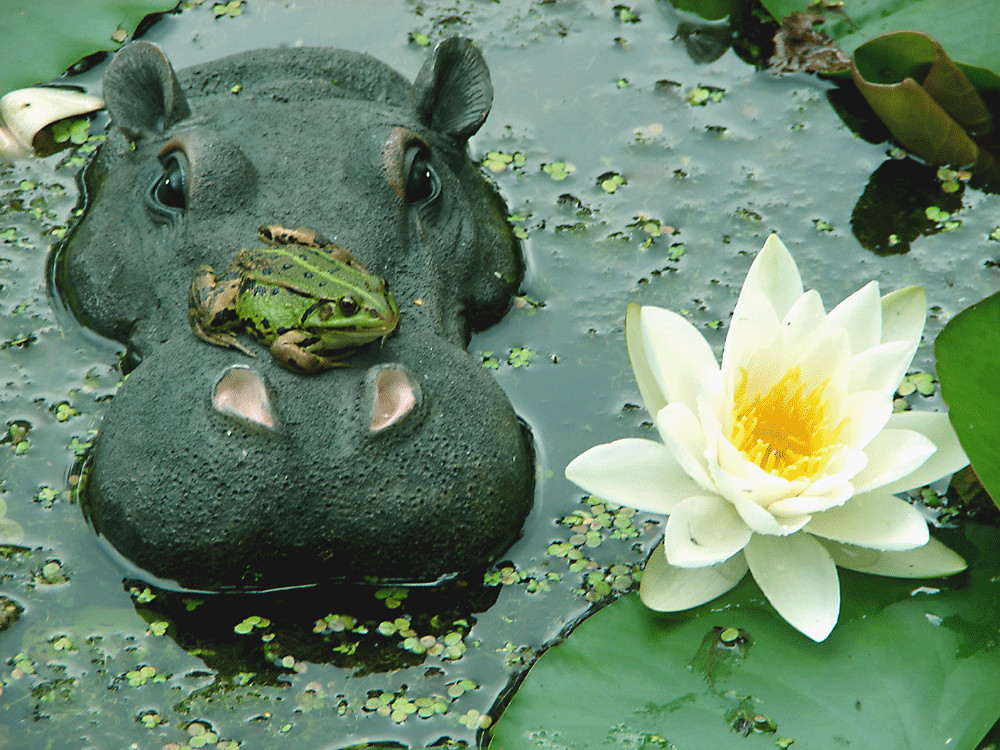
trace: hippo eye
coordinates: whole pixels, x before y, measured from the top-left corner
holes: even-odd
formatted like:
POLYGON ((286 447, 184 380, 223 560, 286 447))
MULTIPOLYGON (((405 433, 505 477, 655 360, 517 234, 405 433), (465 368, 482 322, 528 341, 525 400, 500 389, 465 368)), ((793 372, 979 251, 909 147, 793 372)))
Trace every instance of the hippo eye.
POLYGON ((352 317, 358 312, 359 306, 357 302, 353 297, 347 296, 340 298, 337 302, 338 310, 341 315, 345 317, 352 317))
POLYGON ((440 190, 440 182, 433 168, 428 161, 429 153, 425 146, 412 146, 405 152, 403 171, 405 178, 405 193, 407 200, 414 203, 436 198, 440 190))
POLYGON ((186 209, 187 201, 186 160, 180 152, 174 151, 161 159, 163 169, 152 186, 148 198, 148 204, 155 212, 161 215, 171 217, 186 209))

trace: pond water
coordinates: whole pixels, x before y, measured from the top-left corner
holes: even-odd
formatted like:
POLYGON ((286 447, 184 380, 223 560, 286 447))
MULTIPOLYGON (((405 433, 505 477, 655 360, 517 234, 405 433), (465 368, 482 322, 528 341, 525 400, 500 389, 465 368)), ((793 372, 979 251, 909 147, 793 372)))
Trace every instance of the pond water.
MULTIPOLYGON (((564 0, 560 2, 249 0, 240 16, 216 18, 209 3, 162 18, 143 37, 162 45, 177 69, 262 45, 330 45, 372 53, 413 79, 427 52, 420 43, 459 33, 477 41, 494 75, 495 104, 471 151, 502 192, 524 239, 528 271, 518 303, 500 324, 474 337, 469 349, 494 375, 534 434, 537 454, 536 498, 522 537, 497 564, 434 589, 319 588, 267 596, 219 599, 172 594, 127 578, 95 539, 70 491, 104 406, 119 384, 119 346, 80 329, 50 290, 50 249, 73 221, 80 165, 63 155, 0 168, 0 408, 8 435, 0 445, 0 494, 25 537, 0 555, 0 591, 25 609, 16 624, 0 634, 0 746, 6 748, 315 747, 481 747, 509 692, 540 652, 596 606, 634 587, 634 576, 662 531, 658 519, 593 504, 562 477, 568 461, 590 446, 651 429, 624 353, 623 325, 626 303, 656 304, 683 312, 720 351, 737 293, 750 262, 769 233, 776 230, 797 258, 806 287, 818 288, 829 306, 873 278, 888 290, 921 283, 932 311, 912 370, 933 373, 932 339, 955 313, 997 289, 999 198, 967 186, 946 193, 935 170, 904 158, 867 122, 861 138, 844 124, 862 112, 846 93, 812 75, 771 76, 727 48, 730 30, 677 12, 665 1, 564 0)), ((915 408, 940 408, 939 396, 908 395, 915 408)), ((101 71, 97 67, 74 80, 96 93, 101 71)), ((753 28, 737 44, 745 57, 753 50, 753 28)))

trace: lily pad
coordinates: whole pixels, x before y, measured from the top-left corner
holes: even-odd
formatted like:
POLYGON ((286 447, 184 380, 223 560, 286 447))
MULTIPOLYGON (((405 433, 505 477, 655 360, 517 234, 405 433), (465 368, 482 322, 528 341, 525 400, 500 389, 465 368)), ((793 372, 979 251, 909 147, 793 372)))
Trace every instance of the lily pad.
POLYGON ((79 60, 96 51, 118 49, 121 37, 115 32, 125 28, 130 34, 147 14, 172 10, 177 4, 176 0, 91 0, 83 4, 76 0, 5 0, 0 7, 0 28, 4 29, 3 42, 0 46, 0 94, 54 79, 79 60))
MULTIPOLYGON (((855 84, 874 111, 904 147, 929 162, 963 167, 970 166, 981 173, 990 172, 995 166, 995 155, 972 140, 975 135, 993 131, 994 118, 968 76, 949 57, 937 41, 920 32, 902 31, 877 37, 854 50, 851 72, 855 84)), ((979 88, 1000 88, 1000 78, 988 70, 977 68, 979 88)))
POLYGON ((667 616, 647 610, 634 595, 618 600, 583 623, 566 641, 547 652, 532 669, 495 728, 490 750, 633 748, 739 748, 810 747, 975 748, 1000 713, 1000 695, 993 688, 1000 661, 997 630, 1000 623, 1000 534, 992 527, 969 526, 963 539, 947 541, 970 561, 970 572, 955 580, 914 581, 871 576, 842 570, 842 620, 827 641, 817 644, 789 628, 767 605, 750 577, 723 598, 679 616, 667 616))
POLYGON ((1000 292, 971 306, 952 319, 935 340, 936 365, 942 396, 949 407, 949 418, 981 482, 996 504, 1000 505, 1000 456, 996 449, 1000 436, 1000 379, 998 375, 1000 343, 1000 292))

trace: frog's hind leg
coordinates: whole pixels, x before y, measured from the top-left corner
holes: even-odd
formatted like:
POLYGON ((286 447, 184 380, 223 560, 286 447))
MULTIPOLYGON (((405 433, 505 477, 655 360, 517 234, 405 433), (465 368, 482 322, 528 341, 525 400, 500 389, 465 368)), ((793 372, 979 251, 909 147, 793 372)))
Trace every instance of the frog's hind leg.
POLYGON ((315 342, 315 337, 301 331, 290 330, 275 338, 270 347, 270 351, 277 362, 287 369, 306 374, 315 374, 334 367, 349 367, 350 365, 337 359, 316 354, 303 347, 315 342))
POLYGON ((211 266, 203 266, 198 268, 194 276, 189 293, 188 318, 193 333, 199 338, 211 344, 241 351, 250 356, 257 356, 241 344, 234 333, 225 329, 237 321, 234 309, 235 298, 238 291, 238 281, 235 280, 218 286, 215 273, 211 266))

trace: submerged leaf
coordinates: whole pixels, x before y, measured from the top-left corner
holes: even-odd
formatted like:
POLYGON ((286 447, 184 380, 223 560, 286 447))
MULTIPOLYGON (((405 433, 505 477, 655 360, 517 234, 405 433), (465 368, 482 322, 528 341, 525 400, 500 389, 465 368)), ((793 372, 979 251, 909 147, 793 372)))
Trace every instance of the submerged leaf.
POLYGON ((780 27, 774 38, 775 51, 768 63, 769 68, 775 73, 796 72, 834 72, 847 69, 850 65, 850 60, 841 51, 830 37, 817 31, 815 27, 824 21, 823 16, 815 13, 795 12, 782 19, 780 27))

